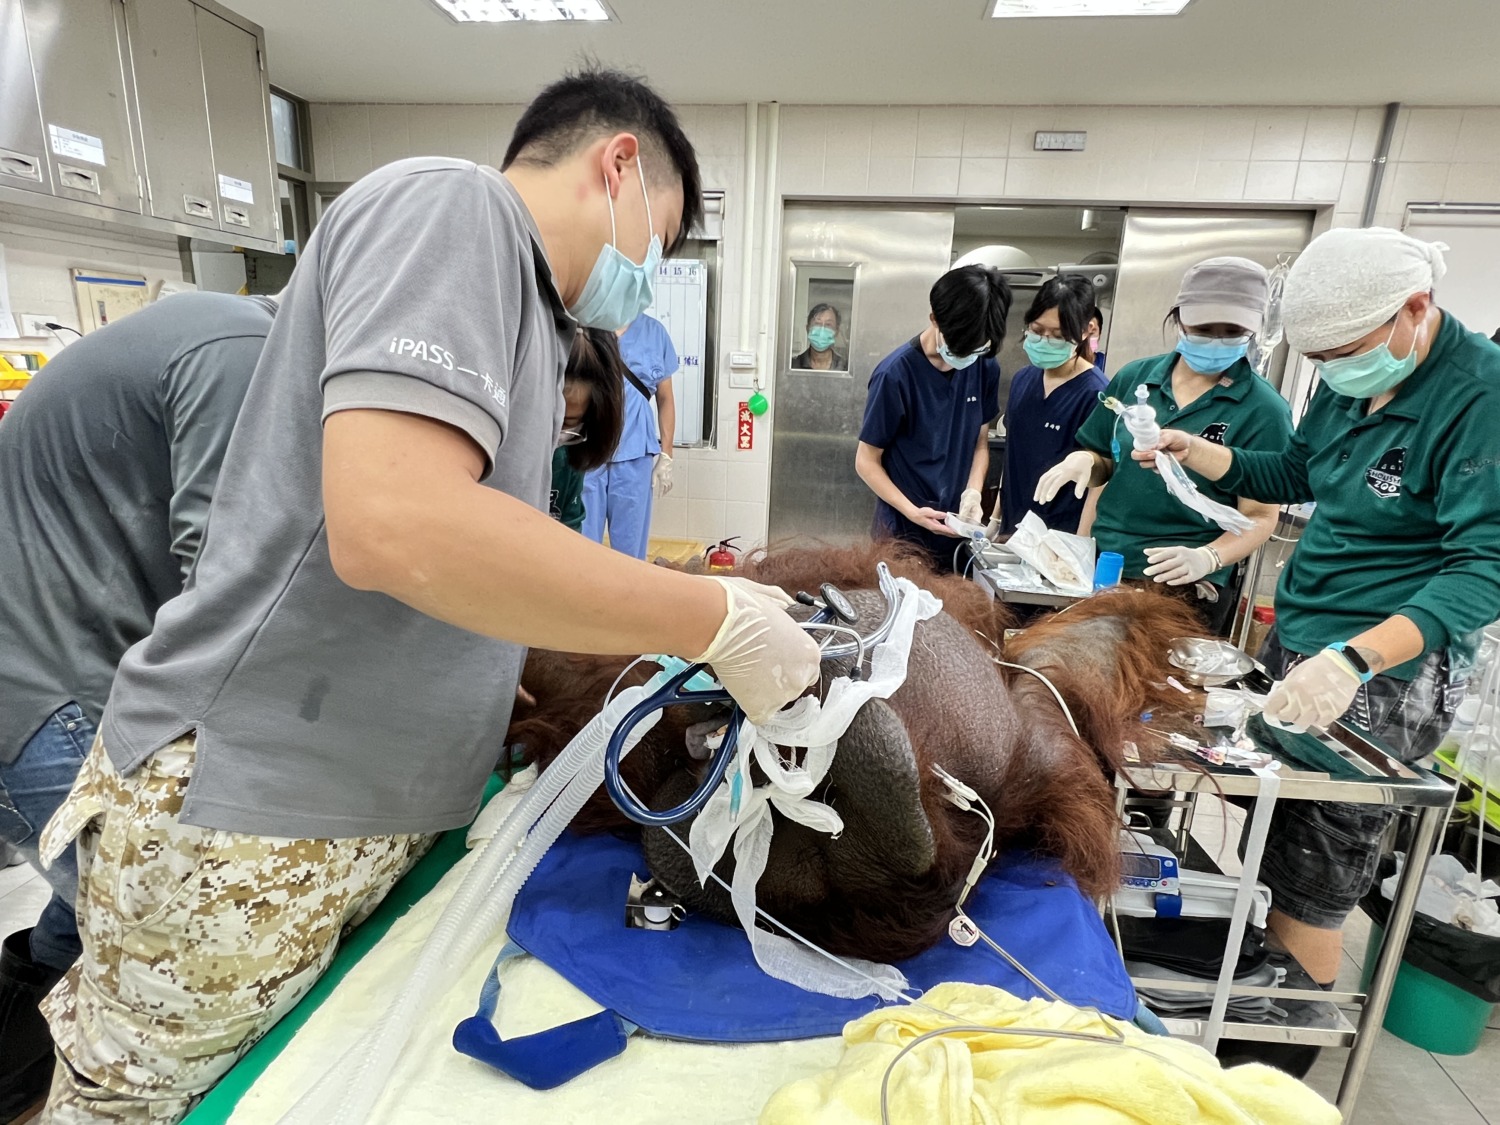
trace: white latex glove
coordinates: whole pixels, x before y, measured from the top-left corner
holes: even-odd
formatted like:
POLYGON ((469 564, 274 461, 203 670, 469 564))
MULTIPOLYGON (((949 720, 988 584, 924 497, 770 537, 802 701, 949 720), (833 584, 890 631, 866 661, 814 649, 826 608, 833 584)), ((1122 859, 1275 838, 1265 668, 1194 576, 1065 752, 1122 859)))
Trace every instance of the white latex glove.
POLYGON ((1144 576, 1151 578, 1156 582, 1179 586, 1198 582, 1218 568, 1215 564, 1212 552, 1206 547, 1171 546, 1160 548, 1146 548, 1144 552, 1149 564, 1143 571, 1144 576))
POLYGON ((763 724, 784 706, 797 698, 819 678, 821 653, 815 641, 784 610, 795 602, 782 590, 734 577, 712 577, 726 592, 727 614, 710 647, 694 661, 709 664, 720 683, 728 690, 753 724, 763 724))
POLYGON ((652 475, 652 482, 654 495, 659 498, 670 492, 673 486, 672 474, 673 460, 669 454, 661 453, 656 458, 652 475))
POLYGON ((990 520, 986 528, 986 537, 993 542, 997 540, 1001 533, 1002 522, 1000 515, 995 515, 990 520))
POLYGON ((1070 483, 1074 485, 1075 496, 1080 499, 1084 497, 1094 474, 1094 456, 1086 450, 1077 450, 1070 454, 1061 462, 1042 475, 1034 492, 1034 501, 1039 504, 1048 503, 1055 497, 1064 485, 1070 483))
POLYGON ((957 514, 961 521, 973 524, 979 524, 983 522, 982 497, 979 490, 967 489, 961 495, 960 503, 957 514))
POLYGON ((1294 667, 1271 691, 1263 712, 1264 717, 1275 725, 1297 732, 1304 732, 1311 727, 1326 728, 1348 710, 1361 683, 1360 676, 1348 660, 1338 653, 1325 649, 1294 667))

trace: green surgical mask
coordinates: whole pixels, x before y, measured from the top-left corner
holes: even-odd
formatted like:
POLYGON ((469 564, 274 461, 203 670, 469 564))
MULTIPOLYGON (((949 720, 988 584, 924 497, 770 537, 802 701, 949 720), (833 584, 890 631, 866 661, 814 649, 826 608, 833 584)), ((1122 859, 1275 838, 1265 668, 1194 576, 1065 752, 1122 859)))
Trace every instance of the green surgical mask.
POLYGON ((1335 393, 1358 399, 1372 398, 1398 385, 1411 375, 1417 364, 1418 336, 1414 335, 1412 346, 1407 356, 1397 359, 1388 347, 1396 329, 1394 324, 1387 341, 1368 352, 1314 363, 1320 376, 1335 393))
POLYGON ((820 352, 826 351, 832 347, 836 338, 836 330, 830 327, 819 325, 808 329, 807 334, 808 342, 812 349, 820 352))
POLYGON ((1065 340, 1057 340, 1044 337, 1028 331, 1023 338, 1023 348, 1033 364, 1045 370, 1054 369, 1066 363, 1077 354, 1077 345, 1065 340))

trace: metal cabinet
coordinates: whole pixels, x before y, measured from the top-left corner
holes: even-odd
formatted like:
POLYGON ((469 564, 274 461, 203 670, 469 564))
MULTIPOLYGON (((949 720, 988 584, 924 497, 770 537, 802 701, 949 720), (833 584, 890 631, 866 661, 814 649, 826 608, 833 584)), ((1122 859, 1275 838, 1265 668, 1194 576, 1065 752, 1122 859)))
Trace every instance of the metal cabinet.
POLYGON ((271 146, 269 90, 258 35, 202 7, 196 7, 196 24, 206 91, 219 208, 224 232, 250 239, 280 241, 280 216, 271 146))
POLYGON ((147 214, 160 218, 218 230, 220 218, 210 144, 210 127, 194 6, 190 0, 132 0, 125 7, 137 108, 141 127, 147 214))
POLYGON ((141 212, 141 192, 128 102, 127 53, 122 50, 119 6, 110 0, 21 0, 39 102, 53 192, 58 197, 134 213, 141 212))
POLYGON ((33 73, 21 0, 0 0, 0 185, 35 192, 50 193, 52 189, 40 109, 33 73))

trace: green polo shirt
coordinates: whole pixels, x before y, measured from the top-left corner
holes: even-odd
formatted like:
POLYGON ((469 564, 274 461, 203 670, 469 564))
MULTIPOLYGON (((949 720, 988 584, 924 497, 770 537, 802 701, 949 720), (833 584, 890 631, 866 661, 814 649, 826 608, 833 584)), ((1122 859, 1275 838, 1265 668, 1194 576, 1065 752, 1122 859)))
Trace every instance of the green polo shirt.
POLYGON ((549 512, 552 517, 574 531, 581 531, 585 516, 585 509, 582 497, 584 482, 584 474, 573 467, 567 458, 567 447, 558 447, 554 452, 552 464, 552 482, 549 500, 549 512))
MULTIPOLYGON (((1367 402, 1332 393, 1326 385, 1318 388, 1286 453, 1274 455, 1236 450, 1233 465, 1221 484, 1270 503, 1316 500, 1314 512, 1280 579, 1276 600, 1277 633, 1288 650, 1310 655, 1333 641, 1346 640, 1398 613, 1412 620, 1422 632, 1426 653, 1448 647, 1470 656, 1475 632, 1500 617, 1500 348, 1444 312, 1432 350, 1384 408, 1367 416, 1367 402)), ((1386 673, 1397 679, 1411 679, 1421 663, 1421 656, 1386 673)))
MULTIPOLYGON (((1144 549, 1177 545, 1200 546, 1219 539, 1223 531, 1171 496, 1158 474, 1129 457, 1132 440, 1121 419, 1101 403, 1078 430, 1077 441, 1084 447, 1116 461, 1114 473, 1100 496, 1092 532, 1099 550, 1119 552, 1124 558, 1124 577, 1140 579, 1147 564, 1144 549), (1120 453, 1117 458, 1113 446, 1118 440, 1120 453)), ((1293 435, 1288 404, 1243 358, 1227 370, 1211 389, 1183 408, 1177 405, 1171 388, 1171 372, 1179 356, 1174 352, 1129 363, 1119 370, 1103 393, 1131 406, 1136 403, 1136 388, 1144 383, 1160 426, 1198 434, 1214 442, 1252 449, 1281 450, 1293 435)), ((1231 489, 1188 472, 1202 494, 1230 506, 1235 506, 1239 495, 1231 489)), ((1227 566, 1207 577, 1221 586, 1227 582, 1233 568, 1227 566)))

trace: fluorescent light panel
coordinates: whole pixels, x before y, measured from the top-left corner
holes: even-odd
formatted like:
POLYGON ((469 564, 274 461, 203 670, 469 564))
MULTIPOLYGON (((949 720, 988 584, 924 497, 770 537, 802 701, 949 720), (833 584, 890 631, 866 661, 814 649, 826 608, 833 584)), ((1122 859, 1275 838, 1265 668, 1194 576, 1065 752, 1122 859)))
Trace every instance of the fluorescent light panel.
POLYGON ((432 0, 436 5, 457 22, 505 22, 528 21, 538 22, 579 21, 591 22, 608 21, 610 17, 601 0, 432 0))
POLYGON ((994 18, 1116 17, 1121 16, 1169 16, 1179 14, 1192 0, 995 0, 990 14, 994 18))

